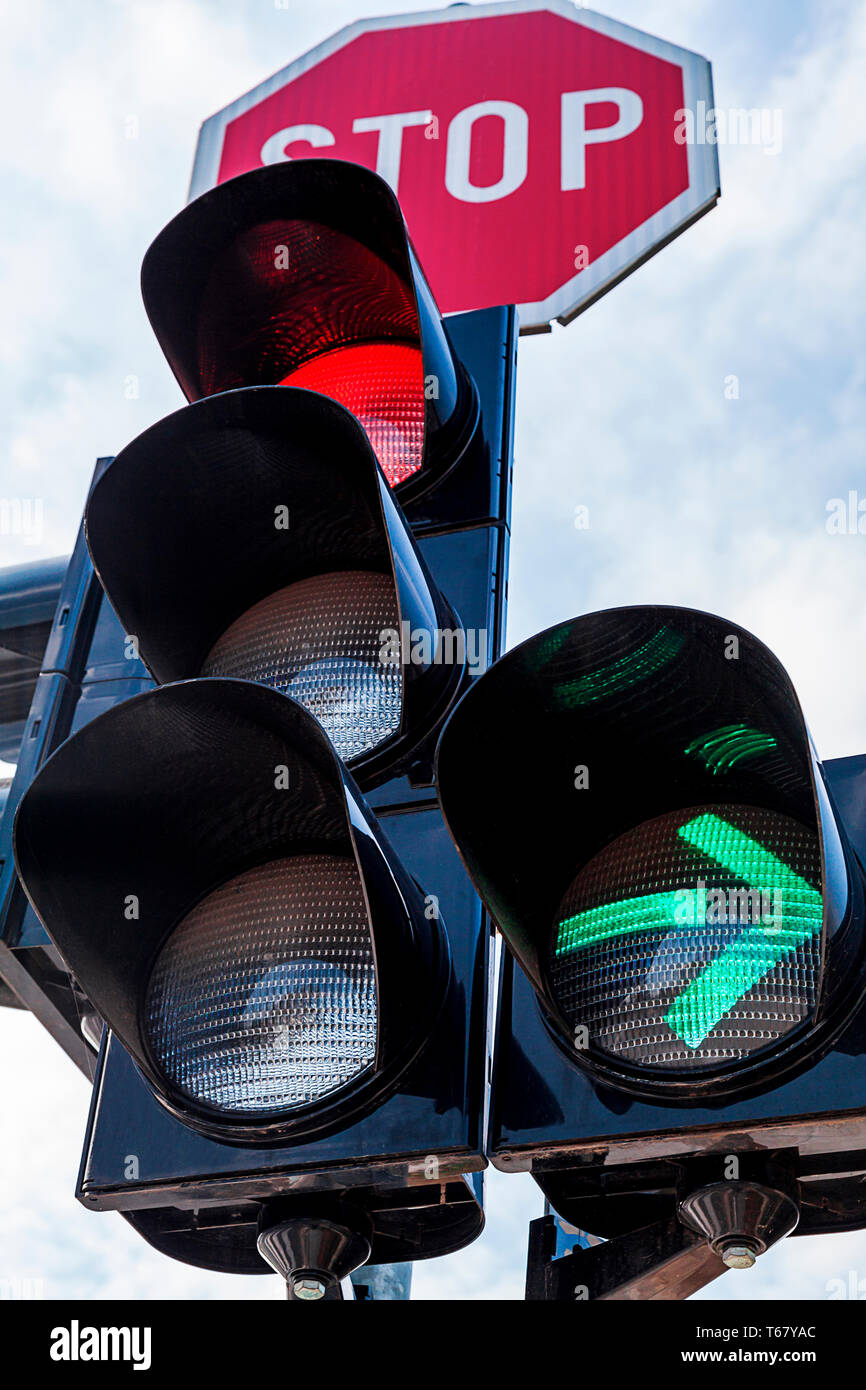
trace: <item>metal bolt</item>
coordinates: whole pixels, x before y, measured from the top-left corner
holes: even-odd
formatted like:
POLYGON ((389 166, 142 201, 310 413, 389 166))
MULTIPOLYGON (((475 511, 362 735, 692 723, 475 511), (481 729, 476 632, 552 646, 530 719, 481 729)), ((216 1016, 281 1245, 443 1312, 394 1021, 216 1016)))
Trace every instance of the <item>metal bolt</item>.
POLYGON ((295 1298, 307 1301, 319 1300, 325 1296, 326 1286, 324 1282, 317 1278, 308 1276, 294 1276, 290 1285, 295 1298))
POLYGON ((757 1257, 755 1249, 750 1245, 739 1243, 731 1243, 724 1246, 721 1252, 722 1261, 730 1269, 748 1269, 755 1265, 757 1257))

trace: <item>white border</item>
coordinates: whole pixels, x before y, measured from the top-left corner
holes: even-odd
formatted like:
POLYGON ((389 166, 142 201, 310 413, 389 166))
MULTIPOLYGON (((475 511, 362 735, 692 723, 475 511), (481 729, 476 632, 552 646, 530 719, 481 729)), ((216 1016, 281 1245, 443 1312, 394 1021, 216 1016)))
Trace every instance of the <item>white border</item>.
MULTIPOLYGON (((707 111, 714 106, 710 63, 699 55, 564 0, 499 0, 486 5, 455 5, 442 9, 359 20, 344 28, 203 122, 199 136, 189 192, 190 201, 216 184, 226 128, 230 122, 365 33, 440 23, 470 22, 500 15, 547 11, 667 61, 683 70, 684 108, 695 112, 697 101, 705 101, 707 111)), ((567 323, 699 217, 712 208, 720 195, 718 154, 716 145, 687 143, 689 188, 541 302, 518 305, 521 333, 547 331, 552 319, 567 323)))

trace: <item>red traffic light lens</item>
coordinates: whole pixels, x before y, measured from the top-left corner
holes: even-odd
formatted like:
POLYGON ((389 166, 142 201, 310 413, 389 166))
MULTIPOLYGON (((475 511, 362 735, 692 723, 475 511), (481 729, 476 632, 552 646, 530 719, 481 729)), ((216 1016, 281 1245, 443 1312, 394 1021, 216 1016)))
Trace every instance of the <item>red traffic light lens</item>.
POLYGON ((381 342, 334 349, 312 359, 288 375, 280 384, 315 390, 343 404, 363 425, 390 485, 394 487, 416 472, 422 466, 425 422, 423 361, 420 348, 402 344, 381 342))
POLYGON ((202 300, 197 339, 199 375, 206 395, 251 385, 282 384, 316 390, 344 404, 364 426, 392 487, 414 474, 422 466, 425 428, 424 373, 417 312, 411 287, 385 260, 347 234, 314 221, 281 219, 262 222, 239 233, 214 261, 202 300))
POLYGON ((311 389, 347 407, 363 425, 388 482, 406 500, 418 498, 463 456, 479 424, 478 393, 458 359, 410 241, 400 207, 385 180, 356 164, 310 158, 253 169, 201 194, 164 228, 147 252, 142 268, 142 293, 157 338, 187 399, 192 402, 246 388, 288 385, 311 389))

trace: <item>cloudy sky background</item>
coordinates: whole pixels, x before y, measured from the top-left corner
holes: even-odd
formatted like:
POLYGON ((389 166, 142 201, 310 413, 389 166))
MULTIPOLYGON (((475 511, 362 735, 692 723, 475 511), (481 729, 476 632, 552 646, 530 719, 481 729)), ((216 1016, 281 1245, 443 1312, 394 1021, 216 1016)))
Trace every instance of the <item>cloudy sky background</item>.
MULTIPOLYGON (((827 502, 866 486, 864 475, 866 143, 860 113, 866 70, 866 5, 852 0, 610 0, 603 12, 705 54, 713 63, 717 106, 781 109, 783 149, 772 155, 755 146, 721 146, 722 200, 718 208, 568 328, 521 342, 508 643, 579 612, 630 602, 670 602, 712 610, 756 632, 786 663, 822 757, 866 751, 866 536, 827 534, 827 502), (576 506, 589 507, 589 530, 573 527, 576 506), (739 380, 739 399, 726 399, 725 382, 739 380)), ((20 563, 71 549, 93 464, 183 402, 139 303, 138 266, 148 243, 185 201, 197 129, 204 118, 361 14, 429 8, 380 0, 171 0, 3 0, 0 4, 0 177, 4 193, 0 237, 0 496, 44 498, 44 534, 36 546, 19 536, 0 536, 0 564, 20 563)), ((86 1213, 72 1198, 88 1099, 84 1080, 30 1017, 4 1010, 0 1022, 0 1280, 42 1280, 47 1297, 280 1297, 278 1280, 234 1279, 199 1272, 157 1256, 114 1215, 86 1213)), ((464 1253, 417 1266, 415 1294, 431 1298, 521 1297, 527 1221, 541 1209, 531 1180, 492 1176, 485 1235, 464 1253)), ((788 1241, 747 1274, 729 1273, 705 1292, 711 1297, 822 1299, 831 1280, 866 1279, 866 1235, 788 1241)))

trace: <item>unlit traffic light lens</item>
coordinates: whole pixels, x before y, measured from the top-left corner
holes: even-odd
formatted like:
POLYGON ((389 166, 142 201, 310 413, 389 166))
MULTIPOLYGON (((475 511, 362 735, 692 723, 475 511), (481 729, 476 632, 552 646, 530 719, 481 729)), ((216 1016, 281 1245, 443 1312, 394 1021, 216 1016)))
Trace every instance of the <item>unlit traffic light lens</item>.
POLYGON ((147 989, 144 1024, 149 1047, 159 1069, 187 1098, 218 1110, 250 1114, 289 1110, 313 1103, 342 1088, 374 1064, 377 1042, 377 995, 372 940, 361 882, 353 860, 319 854, 272 861, 237 876, 204 898, 175 928, 157 957, 147 989))
POLYGON ((745 806, 712 806, 663 815, 624 834, 589 861, 577 875, 562 902, 553 936, 549 969, 556 1000, 574 1032, 585 1027, 588 1047, 639 1066, 685 1070, 723 1067, 777 1042, 814 1014, 820 977, 823 904, 820 888, 820 848, 817 834, 786 815, 745 806))
POLYGON ((294 698, 319 720, 344 762, 365 754, 398 734, 402 716, 403 685, 400 665, 380 661, 384 632, 399 630, 397 595, 391 576, 365 571, 348 571, 314 576, 290 585, 264 599, 237 619, 215 644, 202 666, 201 675, 243 678, 271 685, 294 698))

